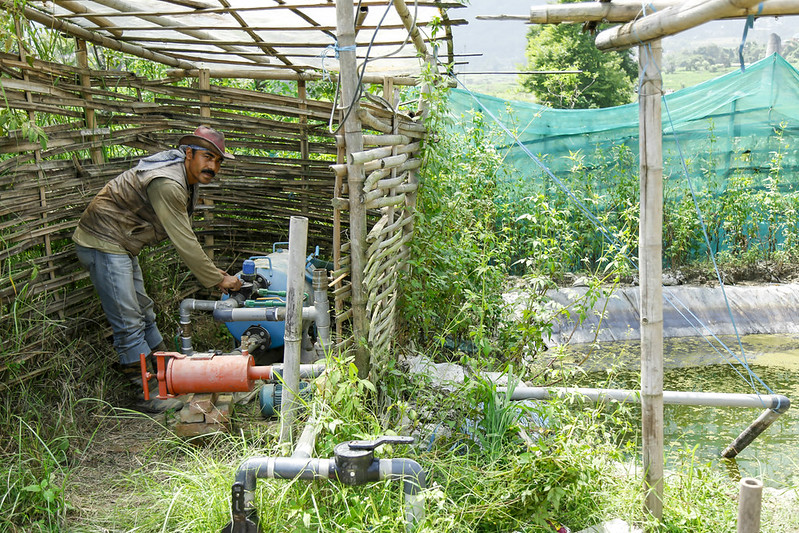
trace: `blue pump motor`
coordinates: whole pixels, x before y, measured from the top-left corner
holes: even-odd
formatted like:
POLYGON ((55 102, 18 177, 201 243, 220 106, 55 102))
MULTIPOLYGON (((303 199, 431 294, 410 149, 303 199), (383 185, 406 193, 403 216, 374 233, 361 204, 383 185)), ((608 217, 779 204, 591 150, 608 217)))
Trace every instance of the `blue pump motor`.
MULTIPOLYGON (((280 412, 282 403, 282 391, 283 387, 281 383, 265 383, 259 392, 259 400, 260 412, 264 418, 270 418, 277 415, 280 412)), ((313 393, 313 388, 309 382, 303 381, 299 381, 300 397, 305 401, 309 401, 313 393)))
MULTIPOLYGON (((260 297, 256 292, 245 305, 256 307, 279 306, 285 308, 289 261, 288 243, 281 242, 273 244, 273 252, 265 256, 253 256, 243 262, 242 270, 237 274, 245 282, 254 282, 256 287, 267 290, 271 293, 260 297)), ((243 335, 251 336, 255 335, 263 340, 263 351, 284 346, 285 321, 276 322, 268 321, 255 322, 237 321, 225 323, 228 329, 235 339, 240 342, 243 335)), ((318 259, 319 247, 317 246, 314 253, 307 258, 305 272, 305 290, 306 298, 302 305, 308 307, 313 304, 312 276, 315 268, 327 264, 318 259)), ((229 296, 224 294, 221 299, 226 300, 229 296)))

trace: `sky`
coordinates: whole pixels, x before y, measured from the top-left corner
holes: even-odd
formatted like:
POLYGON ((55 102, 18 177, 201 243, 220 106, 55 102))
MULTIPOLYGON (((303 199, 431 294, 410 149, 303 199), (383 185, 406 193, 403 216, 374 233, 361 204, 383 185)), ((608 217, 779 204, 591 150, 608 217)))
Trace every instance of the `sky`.
MULTIPOLYGON (((461 58, 456 61, 469 62, 456 67, 457 72, 492 70, 514 70, 525 63, 524 52, 528 27, 523 21, 486 21, 476 20, 477 15, 528 15, 530 6, 548 4, 547 0, 471 0, 470 6, 449 12, 452 19, 465 19, 469 21, 468 26, 457 26, 453 28, 455 53, 480 53, 480 57, 461 58)), ((712 42, 725 47, 737 47, 741 41, 745 21, 736 19, 709 23, 663 40, 664 56, 686 47, 693 47, 712 42)), ((770 33, 777 33, 784 41, 793 37, 799 37, 799 17, 765 17, 756 20, 753 28, 748 31, 747 40, 766 42, 770 33)))

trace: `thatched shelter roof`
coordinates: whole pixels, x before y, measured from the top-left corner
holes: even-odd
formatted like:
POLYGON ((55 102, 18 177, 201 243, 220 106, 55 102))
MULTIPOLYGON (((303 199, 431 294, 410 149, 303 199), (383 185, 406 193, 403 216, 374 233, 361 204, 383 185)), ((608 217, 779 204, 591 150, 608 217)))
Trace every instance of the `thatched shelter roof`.
MULTIPOLYGON (((334 1, 312 2, 305 0, 153 0, 29 0, 23 10, 26 18, 82 39, 182 69, 219 68, 240 70, 243 77, 262 77, 267 70, 275 77, 300 73, 339 71, 336 48, 336 6, 334 1)), ((355 5, 359 64, 367 58, 366 73, 399 76, 418 74, 420 67, 418 51, 399 13, 405 7, 430 50, 437 49, 439 56, 453 60, 450 26, 466 22, 449 19, 447 9, 461 6, 461 2, 444 2, 437 0, 422 0, 412 3, 363 0, 355 5)), ((16 9, 12 0, 0 0, 2 8, 11 11, 16 9)))

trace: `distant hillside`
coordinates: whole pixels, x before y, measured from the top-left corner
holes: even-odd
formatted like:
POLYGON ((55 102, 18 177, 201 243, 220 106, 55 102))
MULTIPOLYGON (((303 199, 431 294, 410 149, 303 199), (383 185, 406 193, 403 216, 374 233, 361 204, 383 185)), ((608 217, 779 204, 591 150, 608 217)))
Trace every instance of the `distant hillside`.
MULTIPOLYGON (((524 68, 528 25, 522 21, 483 21, 475 19, 479 15, 527 15, 530 5, 542 5, 548 3, 544 0, 532 0, 525 4, 515 0, 472 0, 470 6, 450 11, 451 17, 467 19, 470 24, 453 28, 454 48, 457 54, 480 54, 475 57, 457 58, 455 72, 494 71, 514 71, 524 68)), ((664 87, 671 91, 699 83, 731 71, 739 66, 737 49, 741 41, 745 20, 714 21, 663 40, 664 87)), ((769 35, 774 32, 781 37, 783 47, 782 56, 799 68, 799 16, 787 17, 760 17, 748 32, 744 53, 745 63, 753 63, 764 56, 769 35)), ((461 77, 462 81, 475 91, 510 99, 527 100, 529 95, 519 94, 516 77, 505 75, 470 75, 461 77)))
MULTIPOLYGON (((471 4, 464 8, 450 10, 451 17, 469 21, 469 25, 453 27, 454 48, 457 54, 481 54, 477 57, 468 57, 457 59, 461 64, 457 65, 458 71, 513 70, 525 64, 526 37, 529 26, 522 21, 483 21, 475 19, 479 15, 528 15, 530 5, 543 5, 551 2, 544 0, 531 0, 527 2, 516 0, 472 0, 471 4)), ((664 60, 667 64, 674 54, 712 44, 727 48, 737 48, 741 41, 745 20, 737 19, 713 22, 663 39, 664 60)), ((747 61, 753 61, 761 57, 748 58, 750 45, 757 43, 765 45, 771 32, 778 34, 784 43, 794 38, 799 38, 799 16, 786 17, 763 17, 756 20, 753 28, 748 31, 746 51, 747 61)))

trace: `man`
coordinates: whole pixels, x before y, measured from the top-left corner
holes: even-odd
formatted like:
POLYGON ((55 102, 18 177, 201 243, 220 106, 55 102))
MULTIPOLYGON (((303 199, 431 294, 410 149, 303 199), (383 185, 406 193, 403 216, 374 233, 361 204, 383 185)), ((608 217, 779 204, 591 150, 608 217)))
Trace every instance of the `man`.
POLYGON ((139 390, 141 397, 137 407, 150 413, 182 408, 182 402, 176 399, 160 400, 153 398, 157 391, 155 379, 150 382, 151 400, 143 401, 139 353, 149 354, 166 348, 156 324, 152 301, 146 293, 137 257, 142 247, 155 244, 168 237, 187 266, 203 286, 220 288, 223 292, 241 289, 241 280, 217 268, 204 252, 191 228, 190 218, 198 197, 198 184, 209 184, 221 167, 222 160, 235 158, 225 151, 223 135, 210 127, 200 126, 195 132, 180 139, 178 148, 158 153, 143 159, 134 167, 107 183, 86 208, 73 236, 79 261, 89 271, 92 282, 100 298, 104 312, 112 327, 115 347, 123 373, 139 390))

